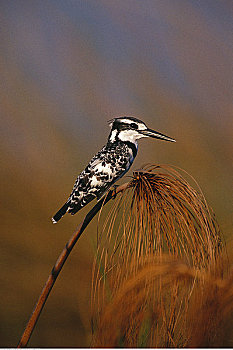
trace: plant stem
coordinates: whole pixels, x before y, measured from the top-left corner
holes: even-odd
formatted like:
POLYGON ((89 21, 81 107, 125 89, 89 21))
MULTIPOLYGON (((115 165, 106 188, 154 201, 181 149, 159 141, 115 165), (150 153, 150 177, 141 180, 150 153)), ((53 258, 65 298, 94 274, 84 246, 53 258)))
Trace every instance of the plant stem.
POLYGON ((102 198, 88 213, 84 219, 80 224, 77 229, 73 234, 62 251, 55 264, 45 284, 30 318, 27 324, 17 347, 20 348, 26 347, 38 320, 41 312, 51 291, 60 272, 65 262, 76 243, 85 229, 91 221, 101 208, 103 204, 103 206, 112 198, 119 193, 125 190, 129 185, 129 183, 125 183, 114 190, 110 190, 107 195, 102 198))

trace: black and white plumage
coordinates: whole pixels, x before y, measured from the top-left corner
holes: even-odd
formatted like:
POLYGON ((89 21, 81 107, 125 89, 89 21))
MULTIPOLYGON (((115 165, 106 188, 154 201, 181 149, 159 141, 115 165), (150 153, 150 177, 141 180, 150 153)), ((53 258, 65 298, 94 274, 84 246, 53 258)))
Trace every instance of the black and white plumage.
POLYGON ((111 130, 107 143, 92 159, 85 169, 81 173, 78 177, 74 185, 72 192, 67 201, 60 210, 56 213, 52 219, 53 223, 57 223, 66 212, 70 213, 73 215, 83 207, 95 198, 98 200, 108 191, 110 187, 128 171, 132 164, 137 154, 138 146, 137 140, 143 137, 151 137, 174 142, 176 140, 146 127, 145 123, 133 117, 124 116, 113 119, 109 122, 111 130))

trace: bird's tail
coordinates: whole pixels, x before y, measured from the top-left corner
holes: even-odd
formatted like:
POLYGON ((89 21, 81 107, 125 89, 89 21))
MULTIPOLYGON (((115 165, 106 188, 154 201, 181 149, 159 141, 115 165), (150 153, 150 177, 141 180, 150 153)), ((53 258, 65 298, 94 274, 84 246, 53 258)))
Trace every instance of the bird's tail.
POLYGON ((53 215, 52 221, 54 224, 57 223, 68 210, 69 209, 70 201, 67 201, 58 211, 54 216, 53 215))

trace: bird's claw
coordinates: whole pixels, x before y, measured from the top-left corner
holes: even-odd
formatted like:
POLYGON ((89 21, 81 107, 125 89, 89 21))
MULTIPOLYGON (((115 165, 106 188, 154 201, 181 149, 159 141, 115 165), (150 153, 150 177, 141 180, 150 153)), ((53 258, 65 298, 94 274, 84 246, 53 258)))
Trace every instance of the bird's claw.
POLYGON ((113 188, 112 200, 113 199, 117 198, 116 197, 116 190, 119 185, 113 185, 114 190, 113 188))

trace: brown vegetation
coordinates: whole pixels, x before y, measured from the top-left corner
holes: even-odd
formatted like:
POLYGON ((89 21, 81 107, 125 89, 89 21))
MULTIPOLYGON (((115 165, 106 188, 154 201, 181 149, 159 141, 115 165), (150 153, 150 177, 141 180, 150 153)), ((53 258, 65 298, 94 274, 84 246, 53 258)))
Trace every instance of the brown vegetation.
POLYGON ((230 330, 233 306, 233 281, 228 272, 226 253, 217 222, 200 189, 196 190, 173 168, 166 166, 148 166, 134 173, 130 189, 126 190, 122 197, 117 199, 111 209, 103 225, 99 224, 98 245, 97 255, 93 270, 92 305, 93 336, 92 347, 183 347, 230 346, 231 341, 227 335, 230 330))

